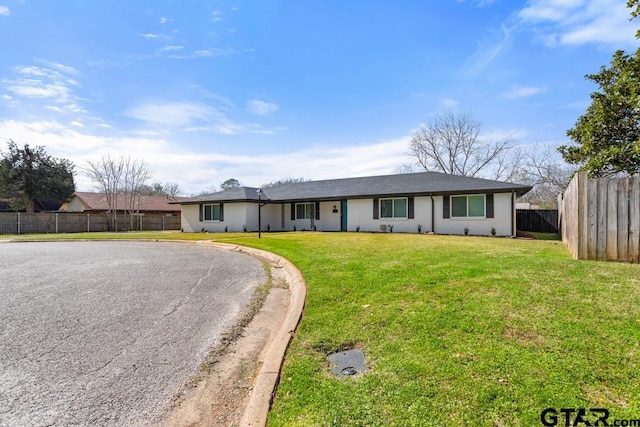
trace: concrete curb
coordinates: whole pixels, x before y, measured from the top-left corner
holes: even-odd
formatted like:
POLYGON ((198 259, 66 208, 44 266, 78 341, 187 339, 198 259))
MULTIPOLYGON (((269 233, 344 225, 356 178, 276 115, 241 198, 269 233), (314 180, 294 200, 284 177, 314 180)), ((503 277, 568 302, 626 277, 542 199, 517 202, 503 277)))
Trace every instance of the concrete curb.
POLYGON ((253 427, 266 425, 268 413, 276 390, 286 350, 295 333, 303 312, 307 293, 306 285, 300 271, 289 261, 283 257, 266 251, 238 245, 212 242, 198 242, 205 246, 209 246, 246 253, 252 256, 265 259, 271 264, 271 268, 283 268, 290 291, 290 300, 285 319, 276 334, 274 339, 266 345, 261 354, 259 365, 248 402, 240 422, 240 426, 253 427))

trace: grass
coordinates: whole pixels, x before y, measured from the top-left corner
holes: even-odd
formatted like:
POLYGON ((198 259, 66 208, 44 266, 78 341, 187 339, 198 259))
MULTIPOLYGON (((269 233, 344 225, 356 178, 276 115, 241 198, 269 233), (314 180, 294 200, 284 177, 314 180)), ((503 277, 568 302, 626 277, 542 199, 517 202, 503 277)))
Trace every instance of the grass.
MULTIPOLYGON (((540 425, 540 412, 546 408, 598 407, 610 409, 611 419, 640 419, 640 386, 637 373, 640 354, 640 265, 578 261, 571 259, 561 242, 478 237, 351 233, 306 233, 265 233, 259 241, 254 234, 152 234, 150 238, 186 238, 228 241, 269 250, 287 257, 299 267, 307 281, 309 293, 304 318, 288 352, 269 420, 269 426, 348 425, 388 426, 399 425, 464 425, 517 426, 540 425), (339 380, 330 374, 326 354, 351 347, 363 349, 369 370, 368 374, 339 380)), ((140 233, 125 233, 127 237, 141 237, 140 233)))

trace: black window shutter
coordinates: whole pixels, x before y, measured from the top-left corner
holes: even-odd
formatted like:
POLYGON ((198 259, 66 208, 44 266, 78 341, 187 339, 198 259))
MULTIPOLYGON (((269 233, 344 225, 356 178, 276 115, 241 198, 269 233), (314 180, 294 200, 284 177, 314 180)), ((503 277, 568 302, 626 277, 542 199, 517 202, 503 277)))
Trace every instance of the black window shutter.
POLYGON ((414 219, 414 199, 413 197, 409 197, 408 200, 408 219, 414 219))
POLYGON ((450 197, 448 196, 443 196, 443 218, 450 218, 450 197))
POLYGON ((487 194, 486 197, 486 218, 494 218, 494 195, 492 194, 487 194))
POLYGON ((373 201, 373 219, 379 219, 379 200, 378 198, 374 198, 373 201))
POLYGON ((201 204, 197 206, 199 207, 199 221, 202 222, 203 220, 203 205, 201 204))
POLYGON ((296 218, 296 208, 295 203, 292 202, 291 205, 291 220, 295 220, 296 218))
POLYGON ((223 210, 224 204, 222 203, 220 203, 220 221, 224 221, 224 208, 223 210))
POLYGON ((315 202, 315 220, 319 220, 320 218, 320 202, 315 202))

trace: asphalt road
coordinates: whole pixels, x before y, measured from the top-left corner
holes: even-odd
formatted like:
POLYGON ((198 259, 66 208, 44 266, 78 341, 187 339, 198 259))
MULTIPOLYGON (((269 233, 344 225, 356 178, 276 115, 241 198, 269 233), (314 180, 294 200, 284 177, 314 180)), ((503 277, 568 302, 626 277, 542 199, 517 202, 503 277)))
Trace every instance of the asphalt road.
POLYGON ((132 242, 40 242, 36 243, 0 243, 0 426, 140 426, 154 424, 170 405, 173 398, 197 370, 209 351, 238 320, 250 300, 256 286, 266 282, 267 276, 261 262, 247 255, 189 244, 132 242))

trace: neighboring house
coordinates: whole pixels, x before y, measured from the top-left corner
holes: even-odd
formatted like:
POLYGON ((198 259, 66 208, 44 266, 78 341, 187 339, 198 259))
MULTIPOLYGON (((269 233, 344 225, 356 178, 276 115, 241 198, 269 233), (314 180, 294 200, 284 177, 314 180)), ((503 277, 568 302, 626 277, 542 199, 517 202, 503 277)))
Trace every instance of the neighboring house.
POLYGON ((172 203, 180 203, 182 211, 182 229, 187 232, 212 231, 258 231, 259 205, 262 230, 281 231, 302 230, 388 232, 433 232, 441 234, 463 234, 490 235, 493 229, 498 236, 514 236, 516 231, 515 218, 515 200, 530 190, 531 186, 432 172, 301 182, 261 190, 250 187, 239 187, 203 196, 183 199, 172 203))
MULTIPOLYGON (((63 212, 105 213, 110 210, 106 197, 103 193, 83 192, 74 192, 70 201, 62 205, 58 211, 63 212)), ((164 214, 168 216, 176 216, 180 214, 180 209, 174 204, 169 204, 179 199, 163 196, 147 196, 143 195, 135 202, 133 211, 137 213, 146 214, 164 214)), ((118 197, 116 209, 118 213, 126 211, 129 212, 130 208, 125 206, 125 200, 123 195, 118 197)))

